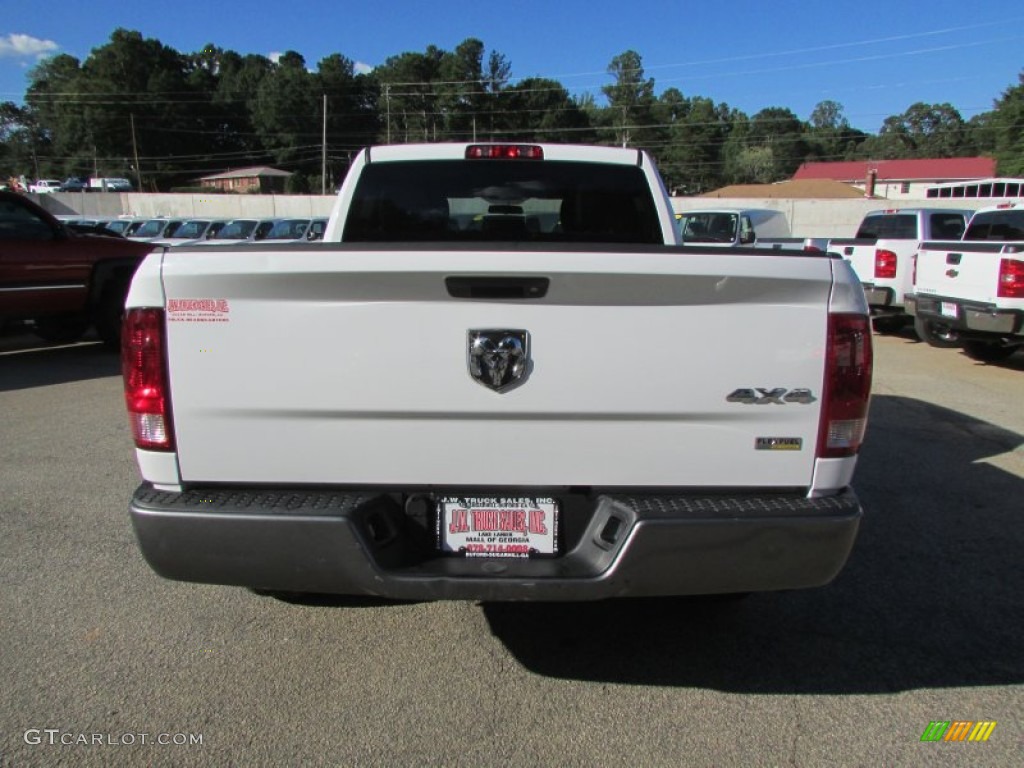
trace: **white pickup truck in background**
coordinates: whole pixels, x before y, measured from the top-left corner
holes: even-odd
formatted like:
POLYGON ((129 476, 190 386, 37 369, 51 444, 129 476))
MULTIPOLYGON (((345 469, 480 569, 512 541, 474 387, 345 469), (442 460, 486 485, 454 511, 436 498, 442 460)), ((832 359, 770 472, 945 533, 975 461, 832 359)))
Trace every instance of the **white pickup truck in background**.
POLYGON ((373 147, 360 152, 343 184, 323 244, 230 247, 182 246, 152 254, 137 271, 127 303, 123 358, 126 396, 143 482, 129 503, 141 551, 155 571, 169 578, 283 591, 359 594, 406 599, 567 600, 788 589, 826 584, 842 569, 855 539, 862 508, 850 486, 867 419, 871 378, 871 334, 865 297, 847 261, 826 254, 738 248, 724 260, 719 249, 680 248, 669 199, 651 159, 640 150, 531 144, 431 144, 373 147))
POLYGON ((827 250, 836 252, 849 260, 862 283, 872 313, 875 330, 885 334, 897 332, 912 320, 904 305, 903 297, 912 290, 912 265, 914 256, 923 240, 955 240, 961 238, 971 214, 968 210, 914 208, 875 210, 865 216, 853 238, 834 238, 829 241, 827 250))
POLYGON ((907 296, 907 307, 915 316, 915 326, 919 336, 934 346, 962 346, 967 355, 980 361, 993 362, 1007 358, 1024 345, 1024 202, 981 209, 972 217, 962 240, 955 242, 924 242, 917 254, 913 292, 907 296))

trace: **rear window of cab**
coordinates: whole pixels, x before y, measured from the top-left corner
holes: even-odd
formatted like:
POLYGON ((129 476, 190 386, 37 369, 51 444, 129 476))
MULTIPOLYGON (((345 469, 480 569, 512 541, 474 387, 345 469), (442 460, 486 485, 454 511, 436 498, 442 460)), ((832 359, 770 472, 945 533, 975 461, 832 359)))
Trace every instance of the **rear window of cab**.
POLYGON ((372 163, 362 169, 342 235, 343 242, 395 242, 454 241, 515 242, 519 241, 659 244, 664 242, 647 177, 639 167, 542 160, 486 160, 401 161, 372 163))

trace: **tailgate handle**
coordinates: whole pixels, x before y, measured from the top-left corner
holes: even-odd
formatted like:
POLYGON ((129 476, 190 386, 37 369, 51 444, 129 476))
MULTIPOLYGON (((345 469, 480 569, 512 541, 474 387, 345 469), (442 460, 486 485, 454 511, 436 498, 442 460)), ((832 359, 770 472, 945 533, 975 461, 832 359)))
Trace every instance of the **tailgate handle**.
POLYGON ((948 253, 946 259, 946 263, 950 265, 958 265, 961 263, 962 255, 961 253, 948 253))
POLYGON ((482 276, 466 276, 464 277, 447 277, 445 281, 448 294, 455 298, 478 299, 538 299, 546 296, 550 282, 548 278, 540 277, 504 277, 482 276))
POLYGON ((844 248, 844 255, 852 255, 854 251, 854 249, 852 246, 848 246, 844 248))

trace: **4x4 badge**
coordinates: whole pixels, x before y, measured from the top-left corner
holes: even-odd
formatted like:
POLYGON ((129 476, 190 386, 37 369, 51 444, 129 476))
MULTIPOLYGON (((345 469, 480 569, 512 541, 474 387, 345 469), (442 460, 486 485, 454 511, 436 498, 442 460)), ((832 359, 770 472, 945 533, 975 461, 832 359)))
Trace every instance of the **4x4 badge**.
POLYGON ((468 342, 467 357, 470 376, 480 384, 499 393, 508 391, 522 382, 527 375, 530 363, 529 334, 526 330, 492 329, 470 329, 467 333, 468 342))
POLYGON ((726 397, 727 402, 732 402, 757 405, 774 404, 783 405, 789 403, 809 404, 815 402, 816 399, 810 389, 802 388, 788 390, 784 388, 743 388, 735 390, 726 397))

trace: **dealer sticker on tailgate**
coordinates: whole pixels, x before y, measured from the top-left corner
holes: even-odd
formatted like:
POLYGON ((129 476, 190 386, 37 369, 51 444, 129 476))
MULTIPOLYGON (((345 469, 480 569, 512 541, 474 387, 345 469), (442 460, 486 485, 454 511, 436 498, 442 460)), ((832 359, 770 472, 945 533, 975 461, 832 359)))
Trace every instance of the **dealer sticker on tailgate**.
POLYGON ((557 528, 558 504, 552 498, 443 497, 438 505, 438 542, 442 551, 472 557, 514 557, 525 558, 534 555, 552 555, 558 552, 557 528))

